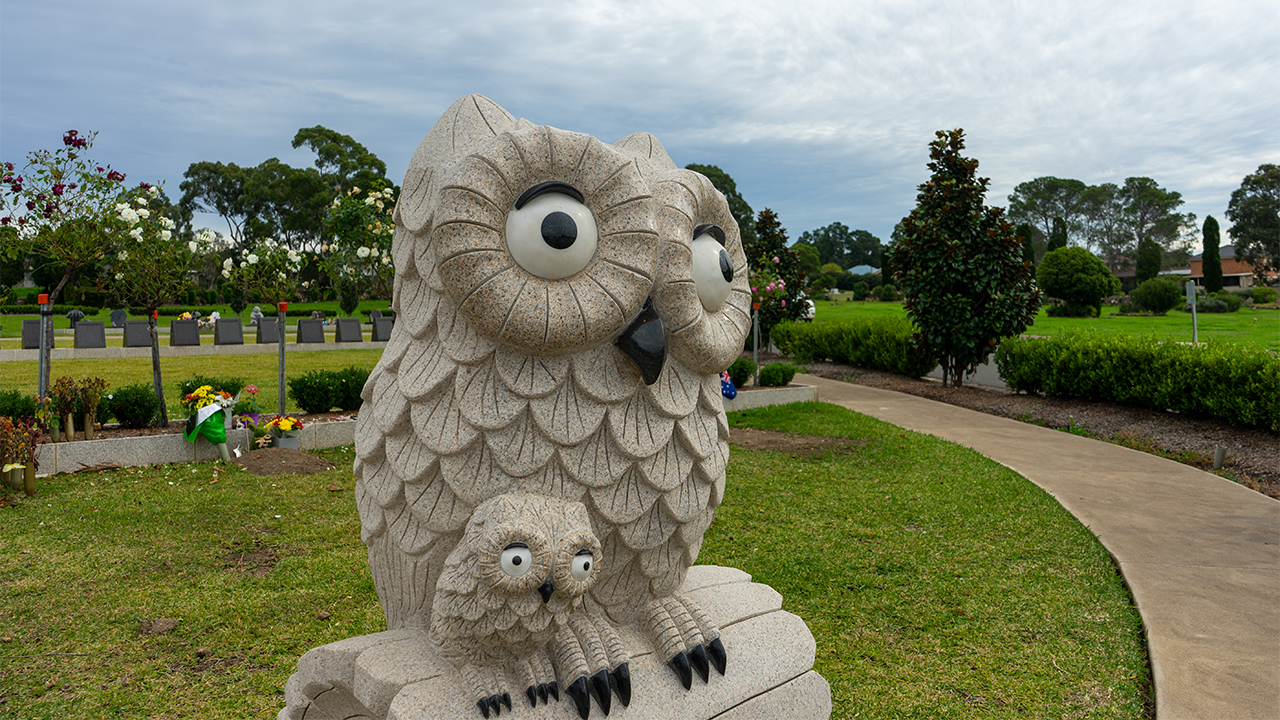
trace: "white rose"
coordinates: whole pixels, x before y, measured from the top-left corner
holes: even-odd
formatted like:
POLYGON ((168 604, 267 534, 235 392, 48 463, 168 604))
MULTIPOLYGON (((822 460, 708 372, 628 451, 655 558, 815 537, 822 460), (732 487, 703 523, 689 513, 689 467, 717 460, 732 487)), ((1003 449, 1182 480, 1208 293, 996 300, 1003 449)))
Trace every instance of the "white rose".
POLYGON ((145 208, 138 208, 135 213, 141 218, 148 218, 150 214, 149 210, 145 208))
POLYGON ((353 187, 349 194, 353 194, 358 193, 360 192, 360 188, 358 187, 353 187))
POLYGON ((366 258, 370 255, 370 249, 364 246, 360 246, 357 250, 357 256, 360 258, 366 258))
POLYGON ((247 263, 243 261, 239 264, 242 269, 246 267, 247 265, 247 263))
POLYGON ((287 280, 287 275, 283 272, 279 272, 278 275, 280 280, 287 280))
POLYGON ((143 232, 142 228, 138 227, 130 231, 130 235, 141 242, 143 232))
POLYGON ((124 277, 125 277, 123 273, 118 273, 114 276, 116 281, 120 281, 124 279, 124 277))
POLYGON ((382 263, 385 265, 391 265, 392 261, 389 255, 384 255, 382 258, 382 263))
MULTIPOLYGON (((172 235, 171 231, 167 230, 161 230, 160 237, 163 241, 167 241, 171 239, 172 235)), ((194 245, 196 244, 192 241, 192 251, 195 251, 194 245)))
POLYGON ((125 206, 125 209, 121 211, 119 217, 130 225, 136 224, 138 220, 138 215, 131 209, 125 206))
POLYGON ((230 269, 234 264, 232 258, 226 258, 223 263, 223 269, 230 269))
POLYGON ((371 195, 365 199, 364 204, 368 205, 372 205, 375 203, 376 199, 371 195))
POLYGON ((159 195, 160 189, 156 186, 151 186, 148 191, 152 197, 156 197, 159 195))
POLYGON ((257 255, 250 253, 247 257, 248 264, 256 264, 259 259, 257 255))
POLYGON ((225 278, 230 278, 231 274, 228 269, 224 269, 221 271, 221 275, 225 278))
POLYGON ((121 262, 128 260, 128 252, 123 250, 118 254, 118 258, 121 262))
MULTIPOLYGON (((188 246, 189 250, 193 253, 197 253, 198 244, 194 241, 189 241, 188 246)), ((168 239, 167 237, 163 239, 168 239)), ((163 238, 163 232, 162 235, 163 238)))

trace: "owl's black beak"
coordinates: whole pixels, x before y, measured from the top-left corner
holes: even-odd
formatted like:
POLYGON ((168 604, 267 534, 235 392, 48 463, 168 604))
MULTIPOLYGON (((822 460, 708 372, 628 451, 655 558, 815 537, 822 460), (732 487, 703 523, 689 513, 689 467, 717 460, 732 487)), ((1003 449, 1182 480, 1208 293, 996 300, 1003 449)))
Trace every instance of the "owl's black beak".
POLYGON ((619 350, 633 361, 640 373, 646 385, 652 385, 660 376, 665 360, 665 331, 663 323, 652 303, 652 299, 647 299, 640 313, 632 322, 614 341, 619 350))
POLYGON ((538 591, 542 596, 544 604, 548 602, 550 597, 554 591, 554 586, 551 579, 549 577, 538 589, 538 591))

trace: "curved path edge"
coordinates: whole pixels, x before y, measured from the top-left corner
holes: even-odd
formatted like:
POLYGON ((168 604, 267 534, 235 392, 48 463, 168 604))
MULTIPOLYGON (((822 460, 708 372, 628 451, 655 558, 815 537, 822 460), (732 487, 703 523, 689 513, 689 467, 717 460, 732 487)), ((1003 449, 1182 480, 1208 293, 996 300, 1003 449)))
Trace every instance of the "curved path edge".
POLYGON ((900 393, 799 374, 795 381, 818 386, 818 398, 901 427, 964 445, 1008 467, 1048 492, 1099 539, 1115 560, 1130 589, 1145 626, 1155 689, 1157 719, 1280 719, 1280 502, 1214 475, 1175 462, 1107 443, 900 393))

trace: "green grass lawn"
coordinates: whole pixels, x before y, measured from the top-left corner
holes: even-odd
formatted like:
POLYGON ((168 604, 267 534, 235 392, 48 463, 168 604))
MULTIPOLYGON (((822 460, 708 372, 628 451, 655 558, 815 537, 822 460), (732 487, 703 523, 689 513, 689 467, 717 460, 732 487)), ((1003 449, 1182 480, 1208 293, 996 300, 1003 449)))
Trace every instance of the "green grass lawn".
MULTIPOLYGON (((258 404, 268 411, 276 410, 278 387, 278 356, 273 353, 238 355, 209 355, 178 357, 162 357, 160 361, 167 409, 171 420, 185 417, 180 405, 179 384, 197 374, 209 377, 239 377, 259 388, 258 404)), ((109 361, 81 359, 73 360, 56 360, 51 363, 51 379, 65 375, 77 379, 99 377, 107 381, 112 389, 132 384, 152 382, 152 359, 147 357, 113 359, 109 361)), ((315 369, 336 370, 349 366, 372 369, 381 357, 382 349, 295 350, 290 347, 286 352, 286 377, 297 377, 315 369)), ((36 393, 38 378, 37 361, 0 362, 0 392, 16 389, 32 395, 36 393)), ((286 411, 293 412, 300 410, 290 398, 286 405, 286 411)))
MULTIPOLYGON (((1161 339, 1190 342, 1192 338, 1192 319, 1189 313, 1174 310, 1162 317, 1115 316, 1115 307, 1104 307, 1101 318, 1050 318, 1041 310, 1032 326, 1025 330, 1027 334, 1052 336, 1069 329, 1094 329, 1106 333, 1155 335, 1161 339)), ((1251 343, 1280 351, 1280 310, 1243 308, 1235 313, 1198 313, 1197 317, 1200 342, 1232 342, 1251 343)), ((837 303, 821 300, 815 302, 815 322, 826 322, 890 314, 906 314, 899 302, 845 302, 837 303)))
MULTIPOLYGON (((1150 680, 1139 617, 1111 559, 1092 536, 1046 494, 1021 477, 965 448, 911 432, 829 405, 810 403, 733 413, 730 424, 864 439, 866 444, 845 455, 832 452, 804 460, 771 451, 732 450, 725 501, 706 536, 699 562, 737 566, 783 594, 784 608, 805 618, 817 641, 816 669, 831 683, 835 718, 1142 718, 1150 680)), ((40 479, 40 496, 0 507, 6 541, 0 548, 0 705, 10 717, 272 717, 284 703, 282 689, 300 654, 317 645, 383 629, 352 494, 351 448, 323 451, 339 468, 321 475, 260 477, 213 463, 171 465, 40 479), (166 635, 142 636, 140 621, 173 617, 179 625, 166 635)))

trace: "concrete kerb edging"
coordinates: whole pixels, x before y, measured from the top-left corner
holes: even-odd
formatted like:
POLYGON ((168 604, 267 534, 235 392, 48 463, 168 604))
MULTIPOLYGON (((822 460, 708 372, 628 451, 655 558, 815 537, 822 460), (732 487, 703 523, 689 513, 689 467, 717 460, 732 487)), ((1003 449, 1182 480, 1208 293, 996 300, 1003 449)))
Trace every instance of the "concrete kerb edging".
MULTIPOLYGON (((217 448, 201 437, 194 443, 187 442, 181 434, 158 435, 43 444, 38 447, 37 456, 41 475, 78 472, 84 468, 113 463, 120 466, 134 466, 215 460, 219 457, 217 448)), ((300 450, 305 451, 354 444, 355 420, 308 424, 297 432, 300 450)), ((252 434, 248 429, 234 429, 227 432, 229 449, 251 450, 252 434)))
POLYGON ((818 397, 818 389, 815 385, 798 384, 794 383, 785 387, 777 387, 741 389, 733 400, 722 398, 724 408, 726 412, 758 408, 772 405, 811 401, 816 401, 818 397))

